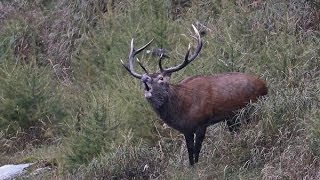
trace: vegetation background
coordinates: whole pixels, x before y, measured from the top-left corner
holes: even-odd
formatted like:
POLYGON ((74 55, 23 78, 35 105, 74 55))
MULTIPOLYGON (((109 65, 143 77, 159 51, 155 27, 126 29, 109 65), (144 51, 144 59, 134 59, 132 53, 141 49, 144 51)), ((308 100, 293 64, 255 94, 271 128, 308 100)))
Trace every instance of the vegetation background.
MULTIPOLYGON (((320 179, 320 2, 316 0, 222 0, 106 0, 1 0, 0 8, 0 165, 11 163, 36 162, 27 175, 21 179, 320 179), (131 38, 135 38, 135 46, 141 46, 154 37, 153 47, 163 47, 169 50, 170 59, 166 61, 167 66, 181 62, 189 42, 194 43, 190 24, 195 24, 202 33, 205 44, 203 50, 197 60, 187 67, 174 75, 173 82, 177 82, 188 76, 223 72, 238 71, 259 75, 268 82, 269 94, 266 98, 241 110, 238 115, 239 119, 251 119, 250 123, 244 125, 238 134, 230 134, 223 123, 210 127, 205 139, 199 163, 194 167, 189 167, 184 139, 180 134, 164 125, 150 108, 144 98, 138 81, 130 76, 121 65, 120 59, 126 60, 131 38), (45 171, 33 172, 40 167, 47 167, 45 171)), ((140 57, 149 70, 157 71, 157 59, 144 54, 140 57)))

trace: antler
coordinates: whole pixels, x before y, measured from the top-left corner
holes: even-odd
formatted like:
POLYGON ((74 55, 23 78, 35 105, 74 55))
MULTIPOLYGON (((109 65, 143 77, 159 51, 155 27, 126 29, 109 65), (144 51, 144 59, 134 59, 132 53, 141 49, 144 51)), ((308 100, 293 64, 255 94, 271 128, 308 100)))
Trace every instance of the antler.
POLYGON ((194 54, 193 54, 189 57, 190 52, 191 48, 191 45, 189 44, 187 52, 185 56, 185 57, 184 61, 180 64, 176 66, 170 68, 164 69, 163 70, 162 61, 162 56, 160 57, 159 62, 159 67, 161 72, 163 73, 167 73, 169 74, 178 71, 182 69, 186 66, 196 58, 200 52, 202 48, 203 44, 201 37, 199 32, 193 24, 192 25, 194 32, 195 30, 197 42, 197 46, 195 50, 194 54))
MULTIPOLYGON (((128 58, 129 64, 130 65, 125 65, 123 61, 121 60, 122 65, 123 65, 130 74, 136 78, 141 79, 142 77, 142 75, 136 72, 135 73, 134 66, 134 57, 147 47, 152 43, 153 39, 145 45, 140 48, 136 50, 134 47, 133 42, 134 41, 133 39, 131 40, 130 53, 128 58)), ((148 73, 145 67, 138 60, 138 63, 145 72, 148 73)))

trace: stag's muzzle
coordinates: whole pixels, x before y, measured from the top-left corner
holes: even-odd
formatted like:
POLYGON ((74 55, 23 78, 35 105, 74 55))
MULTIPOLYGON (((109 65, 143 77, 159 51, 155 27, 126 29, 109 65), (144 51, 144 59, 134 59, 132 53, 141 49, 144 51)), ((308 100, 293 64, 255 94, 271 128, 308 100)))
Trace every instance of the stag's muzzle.
POLYGON ((141 77, 141 82, 146 83, 149 81, 150 81, 151 78, 146 74, 143 74, 142 79, 141 77))
POLYGON ((146 91, 150 91, 151 88, 149 84, 150 84, 151 78, 152 77, 150 77, 146 74, 144 74, 141 79, 141 81, 144 85, 144 90, 146 91))

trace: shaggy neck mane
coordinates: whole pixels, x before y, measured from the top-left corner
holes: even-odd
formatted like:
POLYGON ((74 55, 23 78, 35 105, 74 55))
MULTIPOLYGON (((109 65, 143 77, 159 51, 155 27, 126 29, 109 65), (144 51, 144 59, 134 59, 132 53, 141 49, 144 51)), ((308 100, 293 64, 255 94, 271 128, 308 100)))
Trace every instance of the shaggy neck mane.
POLYGON ((179 113, 178 109, 182 109, 180 108, 183 103, 183 100, 179 99, 182 98, 178 96, 177 93, 178 88, 184 88, 177 85, 169 85, 168 94, 168 95, 161 105, 160 106, 156 106, 156 102, 152 102, 152 101, 156 101, 159 97, 155 97, 149 100, 150 103, 155 111, 160 117, 163 121, 169 125, 174 126, 175 122, 179 117, 180 116, 179 113))

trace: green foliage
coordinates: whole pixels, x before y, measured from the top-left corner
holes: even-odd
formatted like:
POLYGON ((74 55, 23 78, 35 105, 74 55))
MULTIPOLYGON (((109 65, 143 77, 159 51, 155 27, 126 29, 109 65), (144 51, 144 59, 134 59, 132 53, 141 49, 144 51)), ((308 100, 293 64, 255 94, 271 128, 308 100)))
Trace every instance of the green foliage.
MULTIPOLYGON (((25 66, 23 67, 11 65, 5 63, 0 66, 0 125, 1 129, 0 130, 4 132, 7 138, 15 137, 19 133, 26 133, 26 137, 27 141, 40 141, 48 138, 52 138, 53 133, 57 133, 60 126, 66 114, 65 110, 63 108, 61 95, 55 81, 51 79, 51 75, 47 68, 36 68, 30 65, 25 66)), ((20 144, 22 147, 25 142, 20 144)))
POLYGON ((112 142, 115 138, 116 132, 116 125, 112 116, 111 116, 109 108, 110 103, 107 97, 103 96, 99 97, 93 96, 95 95, 90 95, 89 106, 84 109, 79 109, 81 110, 75 120, 76 123, 69 129, 71 133, 70 140, 70 151, 66 158, 68 166, 73 168, 78 167, 83 164, 87 164, 89 162, 95 157, 101 153, 104 149, 109 147, 112 142), (104 98, 106 99, 99 99, 104 98))
POLYGON ((68 144, 69 150, 66 156, 66 165, 69 169, 73 169, 80 166, 80 165, 87 164, 94 158, 98 156, 103 152, 108 152, 113 151, 112 144, 117 144, 122 142, 123 138, 123 133, 132 132, 134 133, 134 137, 132 138, 132 142, 139 142, 141 137, 146 138, 146 142, 152 139, 151 128, 151 122, 145 121, 144 116, 145 107, 137 101, 136 103, 125 103, 129 97, 129 93, 125 91, 109 93, 107 89, 92 89, 85 91, 83 91, 81 95, 77 95, 77 97, 81 102, 76 110, 77 115, 73 119, 69 125, 70 136, 66 141, 68 144))

